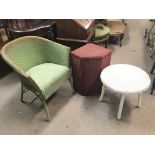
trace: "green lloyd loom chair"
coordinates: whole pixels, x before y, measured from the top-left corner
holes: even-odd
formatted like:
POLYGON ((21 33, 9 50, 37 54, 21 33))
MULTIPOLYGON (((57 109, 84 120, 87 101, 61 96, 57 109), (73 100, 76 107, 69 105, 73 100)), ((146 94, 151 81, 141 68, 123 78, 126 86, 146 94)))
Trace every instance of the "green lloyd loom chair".
POLYGON ((47 120, 50 121, 50 118, 48 109, 46 103, 47 99, 59 88, 63 85, 65 81, 69 80, 71 84, 71 88, 72 86, 72 80, 70 71, 69 66, 69 59, 70 49, 67 47, 49 40, 40 37, 32 36, 28 36, 26 37, 22 37, 14 40, 8 43, 3 47, 2 52, 2 56, 5 61, 16 71, 19 76, 21 80, 21 102, 27 103, 23 100, 23 94, 30 90, 31 91, 37 96, 31 103, 38 97, 41 101, 44 107, 47 116, 47 120))

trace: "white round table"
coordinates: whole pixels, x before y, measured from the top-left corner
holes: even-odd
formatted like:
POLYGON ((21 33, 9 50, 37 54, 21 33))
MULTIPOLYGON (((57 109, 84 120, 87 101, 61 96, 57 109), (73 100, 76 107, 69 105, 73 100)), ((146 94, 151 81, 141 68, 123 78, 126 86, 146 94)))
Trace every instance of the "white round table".
POLYGON ((143 70, 135 66, 126 64, 114 64, 116 65, 111 65, 105 68, 101 73, 100 77, 103 84, 102 89, 101 95, 99 101, 102 101, 104 96, 105 88, 107 88, 112 90, 116 92, 121 94, 120 104, 119 107, 118 112, 117 119, 120 119, 124 102, 125 96, 127 94, 138 94, 138 107, 142 107, 141 106, 142 93, 148 89, 150 85, 151 81, 150 78, 147 73, 143 70))

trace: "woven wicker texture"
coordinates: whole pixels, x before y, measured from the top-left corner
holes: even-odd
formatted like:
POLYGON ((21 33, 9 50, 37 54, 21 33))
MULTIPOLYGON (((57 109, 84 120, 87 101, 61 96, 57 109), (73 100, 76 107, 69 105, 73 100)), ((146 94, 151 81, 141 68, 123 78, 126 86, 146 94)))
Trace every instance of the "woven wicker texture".
POLYGON ((149 88, 151 80, 147 73, 143 70, 142 69, 132 65, 126 64, 117 64, 109 66, 102 71, 100 77, 103 84, 108 88, 116 92, 126 94, 132 94, 137 93, 137 94, 145 91, 149 88))
POLYGON ((70 73, 68 68, 64 66, 51 63, 46 63, 39 65, 31 68, 31 69, 27 71, 27 74, 31 76, 31 77, 37 84, 42 91, 47 100, 50 96, 50 95, 58 89, 62 84, 63 83, 68 80, 69 75, 70 73))
POLYGON ((73 85, 75 90, 80 94, 85 96, 89 95, 93 95, 100 94, 102 85, 100 79, 100 74, 103 68, 104 68, 109 65, 110 65, 111 53, 111 51, 102 47, 90 43, 78 49, 77 49, 71 53, 71 60, 73 71, 72 70, 73 76, 73 85))
POLYGON ((8 59, 10 64, 15 65, 20 69, 24 71, 26 71, 35 66, 46 62, 47 63, 51 63, 49 62, 55 63, 61 65, 68 66, 69 64, 69 60, 68 62, 69 56, 69 48, 65 46, 58 44, 52 41, 47 40, 39 37, 24 37, 17 39, 9 43, 5 46, 4 45, 4 50, 2 50, 2 54, 4 58, 8 59))
POLYGON ((34 90, 41 93, 46 99, 59 87, 63 84, 64 80, 58 80, 62 82, 62 83, 59 82, 58 86, 54 85, 53 89, 52 91, 52 87, 51 82, 53 85, 52 77, 50 82, 49 78, 48 80, 48 84, 46 83, 46 89, 42 88, 40 83, 38 82, 45 81, 45 77, 47 76, 51 77, 51 72, 52 74, 56 74, 58 79, 64 79, 63 78, 62 74, 59 74, 60 70, 54 69, 54 72, 50 70, 54 68, 51 64, 52 68, 46 65, 47 68, 43 67, 38 67, 40 70, 37 69, 38 73, 37 74, 35 68, 34 70, 33 68, 39 65, 47 63, 51 63, 56 64, 65 68, 67 68, 66 71, 65 80, 69 78, 70 74, 68 74, 69 66, 69 48, 60 44, 48 40, 40 37, 32 36, 28 36, 26 37, 22 37, 10 42, 3 47, 2 52, 2 56, 7 63, 21 76, 22 83, 27 86, 30 90, 34 90), (39 80, 37 81, 35 77, 34 79, 34 74, 38 76, 39 80), (47 91, 47 84, 48 86, 49 85, 48 89, 47 91), (35 71, 33 74, 32 73, 32 71, 35 71), (60 77, 57 76, 59 75, 60 77))

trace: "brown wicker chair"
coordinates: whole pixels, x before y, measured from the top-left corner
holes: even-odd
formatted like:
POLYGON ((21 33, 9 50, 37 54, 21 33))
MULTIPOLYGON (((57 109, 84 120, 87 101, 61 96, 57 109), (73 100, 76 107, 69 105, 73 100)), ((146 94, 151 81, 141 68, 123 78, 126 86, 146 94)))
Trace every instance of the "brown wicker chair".
POLYGON ((110 37, 118 37, 118 43, 121 47, 122 43, 122 40, 124 36, 125 31, 125 27, 126 23, 125 23, 121 20, 107 20, 107 25, 110 29, 110 37))

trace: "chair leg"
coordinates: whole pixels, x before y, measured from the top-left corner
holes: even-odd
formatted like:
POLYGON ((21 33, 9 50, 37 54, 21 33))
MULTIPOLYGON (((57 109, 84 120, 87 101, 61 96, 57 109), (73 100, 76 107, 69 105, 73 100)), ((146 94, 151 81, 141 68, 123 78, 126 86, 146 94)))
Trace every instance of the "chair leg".
POLYGON ((121 34, 119 37, 119 42, 120 48, 122 45, 122 40, 124 36, 124 34, 121 34))
POLYGON ((122 46, 121 37, 120 35, 119 42, 120 48, 122 46))
POLYGON ((154 74, 153 73, 155 69, 155 60, 154 63, 150 72, 150 74, 154 74))
POLYGON ((155 78, 154 78, 151 90, 151 95, 152 95, 155 88, 155 78))
POLYGON ((24 90, 24 87, 22 83, 21 84, 21 102, 24 103, 28 103, 32 104, 38 97, 37 93, 36 95, 35 93, 36 97, 30 102, 24 101, 24 93, 28 92, 30 90, 24 90))
POLYGON ((107 48, 109 43, 109 37, 105 42, 105 48, 107 48))
POLYGON ((147 28, 146 28, 145 32, 145 36, 144 37, 146 38, 148 33, 147 28))
MULTIPOLYGON (((46 102, 46 100, 42 97, 39 95, 38 96, 35 92, 36 97, 32 100, 31 105, 38 97, 40 99, 44 107, 46 114, 48 123, 49 121, 50 123, 50 117, 48 109, 46 102)), ((23 99, 24 93, 25 93, 23 84, 21 82, 21 102, 23 103, 27 103, 29 102, 25 102, 23 99)))
POLYGON ((45 100, 43 99, 41 99, 42 102, 44 107, 47 119, 48 122, 50 122, 50 117, 48 108, 45 100))
POLYGON ((21 84, 21 102, 24 103, 25 103, 23 99, 24 91, 24 87, 22 83, 21 84))
POLYGON ((74 94, 76 93, 73 86, 73 80, 72 76, 69 78, 69 82, 71 87, 73 91, 73 95, 74 94))

